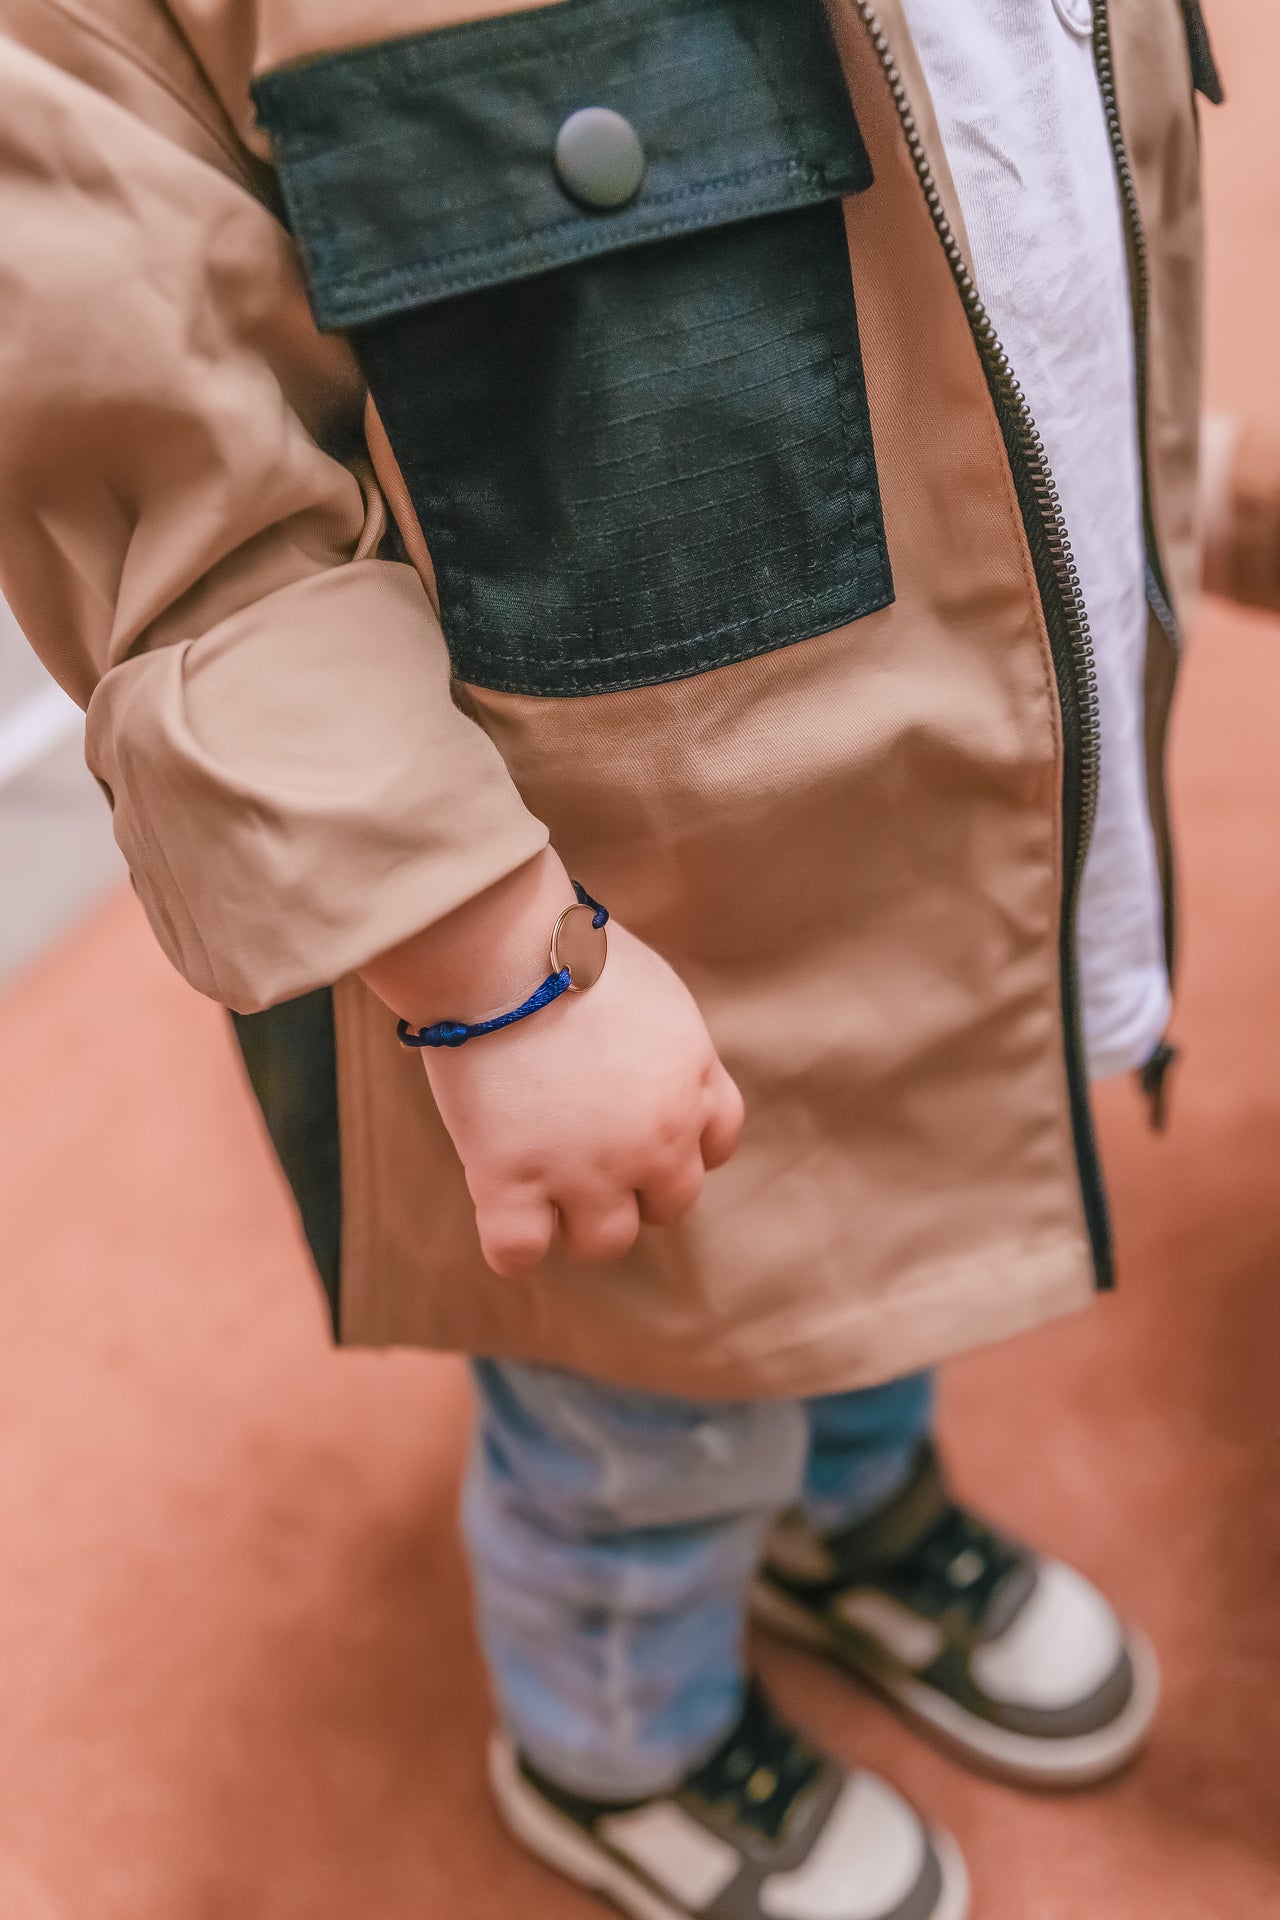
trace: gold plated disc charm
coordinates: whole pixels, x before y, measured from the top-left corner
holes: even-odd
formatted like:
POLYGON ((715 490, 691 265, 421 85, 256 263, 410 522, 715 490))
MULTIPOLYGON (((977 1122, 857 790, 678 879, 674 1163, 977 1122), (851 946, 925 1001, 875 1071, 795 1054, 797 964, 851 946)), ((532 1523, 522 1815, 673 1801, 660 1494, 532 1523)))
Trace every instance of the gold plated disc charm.
POLYGON ((551 937, 550 962, 553 975, 567 968, 570 974, 570 991, 582 992, 594 985, 603 972, 607 956, 607 932, 605 926, 594 924, 598 912, 592 906, 577 904, 568 908, 559 916, 551 937))

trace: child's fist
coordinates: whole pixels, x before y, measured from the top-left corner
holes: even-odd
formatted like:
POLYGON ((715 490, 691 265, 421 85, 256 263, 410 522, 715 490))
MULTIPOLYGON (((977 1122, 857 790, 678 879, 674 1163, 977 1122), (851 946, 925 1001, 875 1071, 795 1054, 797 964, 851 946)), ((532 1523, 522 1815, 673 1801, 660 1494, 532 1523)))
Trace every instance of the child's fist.
MULTIPOLYGON (((526 1273, 544 1258, 558 1230, 572 1258, 611 1261, 629 1249, 642 1221, 660 1226, 674 1221, 696 1201, 706 1172, 727 1160, 737 1145, 743 1118, 742 1097, 720 1062, 693 997, 665 961, 622 927, 610 922, 608 963, 598 983, 583 994, 568 994, 520 1023, 455 1049, 424 1051, 424 1062, 439 1110, 463 1163, 486 1262, 504 1277, 526 1273)), ((556 915, 574 899, 562 866, 549 855, 483 899, 365 973, 377 990, 417 1026, 443 1017, 478 1020, 521 1000, 536 982, 556 915), (404 991, 404 961, 430 991, 404 991)))

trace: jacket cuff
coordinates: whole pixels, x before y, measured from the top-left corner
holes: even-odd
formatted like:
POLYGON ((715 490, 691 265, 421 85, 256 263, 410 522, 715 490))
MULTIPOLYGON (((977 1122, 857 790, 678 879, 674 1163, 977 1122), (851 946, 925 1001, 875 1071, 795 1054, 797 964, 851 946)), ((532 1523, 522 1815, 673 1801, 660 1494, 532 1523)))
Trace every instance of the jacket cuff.
POLYGON ((149 918, 169 958, 198 990, 242 1012, 256 1011, 337 979, 452 911, 532 858, 547 844, 547 831, 524 807, 497 750, 478 725, 453 705, 444 640, 416 575, 407 567, 370 559, 278 589, 197 639, 134 657, 107 672, 90 702, 86 737, 88 762, 113 799, 116 835, 149 918))

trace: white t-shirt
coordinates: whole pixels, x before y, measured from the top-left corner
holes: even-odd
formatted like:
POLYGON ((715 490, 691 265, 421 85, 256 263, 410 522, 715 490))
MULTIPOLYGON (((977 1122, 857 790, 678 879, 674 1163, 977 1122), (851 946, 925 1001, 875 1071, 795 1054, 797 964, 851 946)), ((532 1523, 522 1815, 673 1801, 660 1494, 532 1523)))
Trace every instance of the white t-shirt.
POLYGON ((1091 44, 1092 0, 904 0, 907 19, 932 96, 966 224, 976 284, 1039 428, 1061 499, 1093 637, 1100 704, 1101 760, 1097 818, 1080 894, 1078 942, 1084 1035, 1090 1073, 1097 1079, 1144 1063, 1162 1035, 1169 1009, 1156 856, 1145 794, 1143 683, 1147 620, 1131 306, 1120 201, 1091 44))

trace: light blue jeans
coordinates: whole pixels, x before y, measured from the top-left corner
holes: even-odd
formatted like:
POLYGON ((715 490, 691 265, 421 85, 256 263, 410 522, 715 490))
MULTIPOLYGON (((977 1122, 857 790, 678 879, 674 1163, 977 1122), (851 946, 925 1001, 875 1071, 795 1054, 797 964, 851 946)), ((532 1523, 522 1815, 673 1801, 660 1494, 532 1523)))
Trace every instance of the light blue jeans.
POLYGON ((566 1789, 607 1800, 638 1797, 667 1789, 715 1747, 737 1718, 742 1696, 745 1597, 772 1517, 797 1501, 822 1531, 867 1515, 901 1485, 932 1414, 932 1376, 918 1374, 875 1388, 802 1402, 699 1403, 616 1389, 549 1369, 483 1362, 475 1365, 482 1409, 463 1513, 476 1583, 480 1628, 502 1715, 514 1738, 536 1766, 566 1789))

